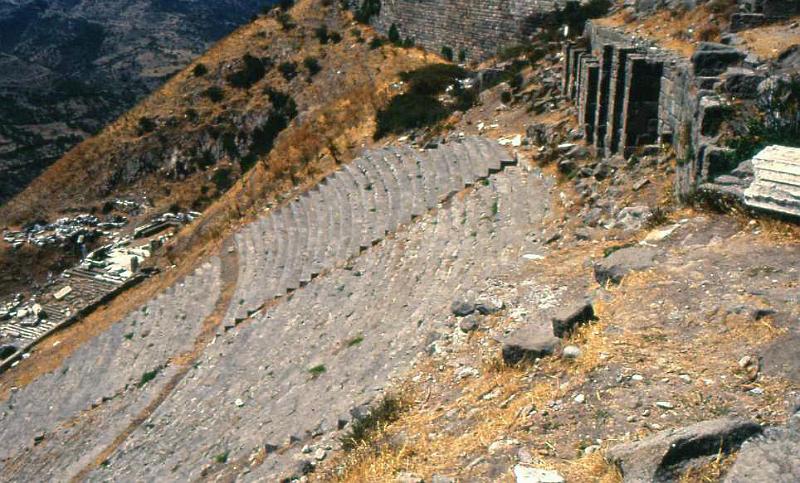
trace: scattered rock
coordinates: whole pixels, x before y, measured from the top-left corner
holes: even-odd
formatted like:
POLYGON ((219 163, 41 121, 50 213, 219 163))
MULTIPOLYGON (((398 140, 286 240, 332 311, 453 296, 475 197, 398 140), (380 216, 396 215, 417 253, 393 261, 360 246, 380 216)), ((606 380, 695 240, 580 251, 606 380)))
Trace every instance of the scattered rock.
POLYGON ((402 472, 397 474, 394 481, 397 483, 424 483, 424 479, 415 474, 406 472, 402 472))
POLYGON ((297 461, 295 468, 295 474, 301 476, 307 475, 314 470, 314 466, 311 461, 304 459, 300 459, 302 460, 297 461))
POLYGON ((70 286, 65 286, 60 289, 53 294, 54 298, 59 301, 63 299, 72 292, 72 287, 70 286))
POLYGON ((584 394, 579 394, 574 397, 574 402, 578 404, 582 404, 584 403, 586 399, 584 394))
POLYGON ((458 317, 464 317, 469 315, 473 313, 476 309, 475 304, 471 302, 463 300, 455 300, 451 306, 451 310, 454 315, 458 317))
POLYGON ((584 300, 582 301, 573 301, 566 304, 560 308, 552 318, 552 327, 553 333, 556 337, 563 338, 580 325, 596 320, 593 307, 590 302, 584 300))
POLYGON ((652 216, 652 212, 648 206, 634 206, 624 208, 616 215, 616 227, 628 231, 635 231, 641 229, 644 225, 652 216))
POLYGON ((475 308, 478 313, 482 315, 490 315, 498 312, 503 309, 504 306, 502 302, 493 302, 490 301, 486 302, 481 302, 476 305, 475 308))
POLYGON ((504 362, 509 365, 513 365, 525 361, 533 361, 536 359, 551 355, 557 351, 560 345, 560 339, 552 335, 548 328, 531 325, 517 330, 502 341, 502 354, 504 362))
POLYGON ((679 429, 666 430, 641 441, 627 443, 611 448, 606 455, 609 461, 617 465, 624 476, 624 481, 647 482, 671 481, 685 464, 696 458, 716 454, 721 451, 727 453, 739 447, 743 441, 761 432, 761 425, 745 420, 730 418, 724 418, 703 422, 679 429))
POLYGON ((479 319, 474 313, 462 318, 461 318, 458 324, 461 331, 465 333, 468 333, 475 330, 479 328, 479 319))
POLYGON ((513 468, 516 483, 564 483, 565 479, 556 471, 530 467, 525 465, 519 464, 513 468))
POLYGON ((604 285, 608 282, 619 284, 624 276, 633 271, 639 271, 644 270, 653 266, 655 259, 659 252, 656 248, 638 246, 634 247, 623 248, 596 262, 594 266, 595 278, 600 285, 604 285))
POLYGON ((326 450, 322 448, 318 448, 314 453, 314 459, 317 461, 321 461, 325 459, 327 455, 326 450))
POLYGON ((745 58, 745 54, 734 47, 722 44, 707 42, 701 42, 692 57, 692 62, 694 66, 695 75, 712 77, 720 75, 730 66, 740 64, 745 58))
POLYGON ((244 406, 244 402, 242 399, 238 398, 234 401, 234 404, 238 407, 242 407, 244 406))
POLYGON ((580 348, 574 345, 569 345, 564 347, 562 351, 562 357, 569 359, 576 359, 582 355, 582 352, 580 348))
POLYGON ((796 415, 791 417, 787 426, 767 429, 762 437, 758 437, 744 443, 733 465, 728 472, 725 483, 758 483, 795 482, 800 481, 800 425, 800 416, 796 415))

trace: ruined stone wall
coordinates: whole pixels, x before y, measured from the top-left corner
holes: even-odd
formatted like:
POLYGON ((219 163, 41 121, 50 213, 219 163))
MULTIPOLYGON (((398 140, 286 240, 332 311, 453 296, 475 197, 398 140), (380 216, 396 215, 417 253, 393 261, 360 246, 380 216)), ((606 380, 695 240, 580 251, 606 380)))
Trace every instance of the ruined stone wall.
POLYGON ((715 145, 715 121, 725 102, 711 89, 720 81, 720 76, 737 57, 738 53, 720 49, 726 46, 710 45, 693 59, 688 59, 666 51, 647 41, 629 37, 618 30, 602 27, 589 21, 583 41, 566 45, 564 51, 565 70, 562 85, 564 95, 575 102, 578 119, 586 141, 593 145, 598 156, 605 157, 620 155, 628 158, 638 153, 672 149, 678 160, 676 192, 684 196, 690 194, 713 174, 725 151, 715 145))
MULTIPOLYGON (((380 14, 372 19, 373 26, 381 33, 387 34, 392 24, 396 25, 402 38, 413 38, 417 44, 437 53, 445 46, 452 48, 456 57, 462 49, 469 59, 480 60, 496 54, 499 49, 518 42, 535 30, 553 10, 566 4, 568 0, 382 0, 380 14)), ((355 10, 361 5, 362 0, 347 0, 350 7, 355 10)))

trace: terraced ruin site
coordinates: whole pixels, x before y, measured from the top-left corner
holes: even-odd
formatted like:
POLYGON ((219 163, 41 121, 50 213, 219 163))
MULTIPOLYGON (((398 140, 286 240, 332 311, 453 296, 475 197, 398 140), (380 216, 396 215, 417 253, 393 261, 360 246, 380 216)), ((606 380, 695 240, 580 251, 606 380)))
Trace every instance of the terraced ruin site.
MULTIPOLYGON (((463 2, 436 0, 426 4, 305 1, 276 6, 236 32, 133 111, 152 121, 152 132, 134 134, 126 117, 71 153, 0 212, 8 217, 2 257, 62 255, 60 272, 30 278, 32 289, 0 306, 0 481, 321 481, 431 483, 506 481, 518 483, 611 482, 800 482, 800 135, 799 47, 792 45, 800 9, 780 12, 771 1, 647 2, 463 2), (136 166, 127 179, 108 172, 61 210, 42 186, 70 170, 126 158, 136 166), (216 85, 219 96, 188 138, 174 115, 216 85), (784 40, 768 53, 753 39, 768 32, 784 40), (59 213, 56 223, 8 221, 33 214, 59 213), (440 29, 428 18, 448 17, 461 6, 464 18, 440 29), (198 162, 190 138, 211 147, 198 162), (229 133, 230 110, 247 126, 229 133), (125 133, 125 144, 106 143, 116 133, 125 133), (261 73, 241 85, 248 67, 261 73), (314 61, 291 62, 311 51, 314 61), (156 145, 164 160, 144 149, 156 145)), ((61 179, 60 200, 92 180, 86 171, 61 179)))

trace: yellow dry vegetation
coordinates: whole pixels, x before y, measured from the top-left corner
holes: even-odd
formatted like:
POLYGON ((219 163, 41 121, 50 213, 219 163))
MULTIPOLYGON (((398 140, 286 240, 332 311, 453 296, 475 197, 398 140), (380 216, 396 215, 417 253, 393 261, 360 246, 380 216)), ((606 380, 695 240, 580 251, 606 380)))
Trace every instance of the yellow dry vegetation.
MULTIPOLYGON (((242 191, 258 197, 261 203, 265 194, 274 195, 332 168, 327 152, 334 151, 338 160, 346 160, 353 149, 371 142, 375 111, 397 92, 388 87, 398 78, 398 74, 441 59, 417 49, 403 49, 388 45, 372 50, 366 42, 359 42, 352 31, 356 28, 367 41, 375 35, 370 28, 353 22, 350 13, 332 5, 324 7, 319 0, 302 0, 290 12, 296 27, 285 31, 272 16, 262 16, 237 30, 172 78, 161 88, 93 137, 78 145, 47 170, 23 192, 0 209, 0 223, 12 226, 32 218, 54 218, 65 212, 99 207, 107 198, 146 195, 156 210, 165 210, 171 205, 189 206, 208 191, 214 169, 189 174, 184 177, 168 177, 162 172, 152 172, 126 181, 119 164, 147 153, 163 150, 159 136, 211 132, 222 127, 216 120, 232 113, 268 113, 270 103, 264 89, 271 88, 290 94, 297 103, 300 115, 278 138, 272 152, 258 160, 257 166, 243 182, 247 187, 226 200, 225 204, 236 201, 229 209, 242 209, 242 191), (277 63, 291 61, 298 65, 301 74, 290 83, 273 67, 261 81, 246 89, 232 87, 219 80, 246 54, 271 57, 277 63), (321 44, 313 33, 323 23, 343 37, 342 42, 321 44), (141 117, 177 124, 143 135, 138 131, 141 117), (309 80, 303 74, 303 60, 309 57, 317 58, 323 70, 309 80), (216 104, 201 94, 213 85, 224 88, 224 99, 216 104), (197 63, 206 66, 210 73, 199 77, 192 73, 197 63), (196 123, 186 121, 189 110, 196 113, 196 123)), ((239 170, 231 160, 223 158, 216 166, 239 170)))
POLYGON ((785 21, 771 25, 750 29, 736 34, 745 41, 743 48, 753 53, 762 59, 768 60, 777 58, 782 52, 791 47, 800 44, 800 29, 796 26, 798 21, 800 21, 800 17, 796 17, 785 21))

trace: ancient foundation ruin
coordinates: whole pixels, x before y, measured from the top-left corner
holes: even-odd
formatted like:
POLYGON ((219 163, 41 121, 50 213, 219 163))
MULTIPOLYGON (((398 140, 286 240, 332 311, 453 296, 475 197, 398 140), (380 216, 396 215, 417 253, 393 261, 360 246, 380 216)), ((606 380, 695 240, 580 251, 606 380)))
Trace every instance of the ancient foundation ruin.
POLYGON ((563 56, 565 67, 562 80, 562 94, 575 103, 580 128, 585 140, 593 146, 598 157, 622 156, 628 158, 643 153, 671 149, 679 161, 677 177, 677 192, 686 197, 719 171, 720 160, 726 149, 715 145, 720 114, 726 107, 726 98, 709 88, 723 80, 730 70, 744 65, 744 55, 734 48, 720 44, 702 43, 691 60, 667 51, 648 41, 631 37, 616 29, 603 27, 589 21, 584 39, 564 45, 563 56))

